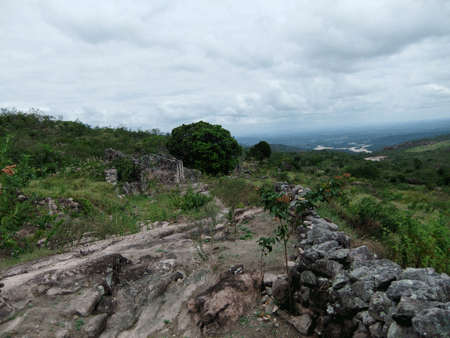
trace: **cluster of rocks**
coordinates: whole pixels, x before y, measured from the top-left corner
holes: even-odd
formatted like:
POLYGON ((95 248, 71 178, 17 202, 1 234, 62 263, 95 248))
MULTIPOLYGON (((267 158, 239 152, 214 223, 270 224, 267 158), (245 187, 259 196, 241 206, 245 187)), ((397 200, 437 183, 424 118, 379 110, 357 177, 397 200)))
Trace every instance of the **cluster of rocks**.
MULTIPOLYGON (((306 216, 305 226, 307 226, 297 247, 298 251, 293 258, 295 262, 290 270, 291 283, 294 288, 293 302, 299 315, 288 319, 304 335, 314 334, 334 338, 352 337, 357 338, 395 338, 443 337, 450 336, 450 277, 444 273, 439 274, 430 268, 408 268, 403 270, 398 264, 386 259, 379 259, 366 246, 350 249, 351 239, 343 232, 337 231, 337 226, 328 220, 322 219, 315 215, 306 216)), ((278 278, 270 281, 272 285, 271 293, 279 304, 286 303, 288 279, 278 278)))
MULTIPOLYGON (((199 171, 185 168, 182 161, 170 155, 164 153, 154 154, 150 154, 137 158, 125 155, 120 151, 112 149, 106 149, 105 154, 104 161, 108 164, 119 158, 124 157, 128 159, 133 163, 138 181, 130 183, 125 182, 122 186, 124 193, 128 195, 133 194, 139 194, 145 192, 147 188, 147 182, 153 180, 161 184, 170 185, 182 182, 189 179, 192 182, 196 182, 199 175, 199 171)), ((117 168, 106 168, 105 173, 106 181, 116 186, 118 181, 117 168)))

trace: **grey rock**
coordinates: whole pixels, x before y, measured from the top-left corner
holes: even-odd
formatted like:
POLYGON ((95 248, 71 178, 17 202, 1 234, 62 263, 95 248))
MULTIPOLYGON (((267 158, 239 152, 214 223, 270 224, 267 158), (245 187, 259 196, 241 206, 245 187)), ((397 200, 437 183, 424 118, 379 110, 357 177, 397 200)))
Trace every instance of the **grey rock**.
POLYGON ((65 329, 66 330, 61 330, 57 332, 55 337, 58 338, 68 338, 70 337, 70 333, 69 330, 65 329))
POLYGON ((288 281, 281 279, 277 279, 277 281, 273 283, 272 294, 273 298, 281 304, 284 304, 287 300, 288 302, 289 294, 289 285, 288 281))
POLYGON ((404 296, 409 297, 413 296, 417 299, 432 301, 438 301, 439 297, 435 289, 430 287, 425 283, 421 281, 413 280, 401 280, 393 282, 387 290, 386 295, 391 299, 396 302, 399 302, 400 298, 404 296))
POLYGON ((376 292, 371 298, 369 305, 369 309, 368 309, 370 316, 376 320, 381 321, 385 321, 390 312, 392 312, 395 305, 386 295, 384 292, 376 292))
POLYGON ((419 334, 411 327, 408 327, 402 326, 393 321, 391 324, 387 333, 387 338, 420 338, 419 334))
POLYGON ((424 282, 431 287, 435 288, 441 302, 446 302, 450 301, 450 278, 446 273, 438 274, 433 268, 406 268, 401 275, 401 279, 418 280, 424 282))
POLYGON ((300 291, 300 302, 301 300, 302 304, 306 304, 309 303, 311 295, 311 288, 305 286, 301 286, 300 291))
POLYGON ((0 324, 2 324, 7 321, 9 320, 9 318, 15 314, 15 309, 4 301, 4 299, 0 297, 0 324))
POLYGON ((320 275, 323 275, 330 278, 334 276, 340 272, 344 269, 343 265, 335 261, 329 260, 321 259, 314 262, 311 268, 313 271, 320 275))
POLYGON ((318 251, 311 248, 312 249, 309 249, 302 254, 302 260, 308 265, 312 264, 313 263, 323 257, 318 251))
POLYGON ((341 288, 345 286, 350 283, 350 279, 348 275, 348 271, 345 270, 335 275, 332 280, 332 288, 336 290, 341 288))
POLYGON ((433 338, 450 337, 450 310, 435 308, 431 309, 423 310, 412 319, 412 327, 419 333, 421 337, 433 338))
POLYGON ((364 325, 368 327, 376 323, 376 321, 370 314, 368 310, 360 312, 356 315, 356 319, 363 323, 364 325))
POLYGON ((107 314, 100 314, 91 319, 87 324, 84 329, 84 330, 89 338, 93 338, 98 337, 100 333, 104 330, 106 323, 107 318, 107 314))
POLYGON ((301 273, 300 278, 300 283, 309 286, 315 286, 317 283, 317 279, 314 273, 313 272, 308 270, 301 273))
POLYGON ((335 312, 343 316, 347 316, 352 313, 356 311, 367 310, 369 306, 369 303, 364 301, 358 297, 356 295, 349 284, 341 289, 337 290, 332 290, 330 293, 330 298, 336 301, 332 305, 335 312))
POLYGON ((279 278, 274 274, 269 273, 265 273, 264 276, 264 285, 267 286, 272 287, 274 282, 279 278))
POLYGON ((117 302, 114 298, 108 297, 103 297, 98 304, 97 308, 97 312, 100 313, 105 313, 109 315, 111 315, 113 314, 117 304, 117 302))
POLYGON ((351 264, 349 272, 349 278, 354 282, 359 280, 370 281, 374 282, 375 291, 384 290, 390 285, 392 281, 398 280, 402 270, 399 265, 387 259, 382 259, 384 260, 356 261, 351 264))
POLYGON ((292 317, 290 318, 290 322, 299 333, 303 335, 308 335, 313 321, 310 315, 308 314, 303 314, 303 315, 296 317, 292 317))
POLYGON ((347 257, 347 261, 350 263, 356 261, 366 261, 375 259, 377 257, 365 246, 360 246, 360 247, 350 250, 350 251, 347 257))
POLYGON ((363 280, 361 281, 356 281, 356 282, 352 284, 352 288, 356 295, 360 298, 366 302, 369 302, 372 296, 375 292, 375 285, 374 281, 370 280, 367 281, 363 280))
POLYGON ((91 314, 96 306, 100 300, 103 294, 102 290, 98 288, 94 288, 86 291, 78 298, 75 307, 76 314, 77 313, 82 316, 85 317, 91 314))
POLYGON ((370 326, 369 325, 369 330, 373 338, 382 338, 383 327, 384 323, 382 322, 376 322, 376 323, 370 326))
POLYGON ((324 257, 329 260, 333 260, 342 261, 346 259, 350 251, 349 249, 338 249, 329 253, 324 257))
POLYGON ((443 303, 433 302, 422 300, 416 299, 409 297, 402 297, 400 302, 399 302, 392 315, 392 317, 395 321, 401 325, 408 326, 412 326, 412 318, 416 315, 423 310, 435 307, 443 303))
POLYGON ((339 243, 337 241, 333 240, 316 245, 314 245, 313 248, 314 249, 321 252, 325 252, 324 257, 326 253, 327 253, 334 250, 339 247, 339 243))

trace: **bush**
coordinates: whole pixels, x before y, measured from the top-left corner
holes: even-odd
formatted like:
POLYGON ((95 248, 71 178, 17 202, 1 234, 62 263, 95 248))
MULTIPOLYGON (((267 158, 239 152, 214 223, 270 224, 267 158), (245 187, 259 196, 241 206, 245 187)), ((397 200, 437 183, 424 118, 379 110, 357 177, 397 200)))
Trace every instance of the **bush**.
POLYGON ((133 161, 125 157, 120 157, 112 161, 111 165, 117 169, 118 181, 121 182, 126 182, 130 183, 139 180, 137 173, 137 170, 135 169, 133 161))
POLYGON ((270 158, 272 152, 270 146, 267 142, 263 141, 262 141, 250 148, 250 156, 251 156, 260 161, 261 161, 265 158, 270 158))
POLYGON ((209 174, 217 175, 218 174, 227 174, 237 166, 239 157, 242 153, 242 148, 232 136, 229 131, 224 129, 219 125, 212 125, 205 122, 201 121, 188 125, 183 125, 172 130, 172 135, 167 143, 167 147, 170 154, 182 160, 186 167, 198 169, 209 174))

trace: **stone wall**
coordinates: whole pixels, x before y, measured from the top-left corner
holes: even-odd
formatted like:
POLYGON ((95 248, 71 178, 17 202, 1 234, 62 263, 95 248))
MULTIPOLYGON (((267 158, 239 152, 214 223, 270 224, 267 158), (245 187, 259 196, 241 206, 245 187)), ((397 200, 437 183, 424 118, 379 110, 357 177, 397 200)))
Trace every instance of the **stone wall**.
MULTIPOLYGON (((169 185, 183 182, 189 180, 192 182, 196 182, 199 175, 199 171, 186 168, 183 167, 183 162, 170 155, 162 153, 156 154, 148 154, 137 159, 133 157, 125 155, 119 151, 112 149, 106 149, 104 159, 105 163, 110 163, 119 157, 124 157, 132 161, 138 173, 139 181, 123 184, 122 188, 126 194, 137 194, 145 192, 147 184, 150 180, 155 180, 159 183, 169 185)), ((117 170, 114 168, 107 168, 105 171, 105 179, 113 185, 117 184, 117 170)))
MULTIPOLYGON (((395 338, 450 337, 450 278, 446 273, 438 274, 431 268, 410 268, 402 269, 398 264, 386 259, 380 259, 365 246, 350 248, 351 239, 329 220, 321 219, 313 212, 305 221, 306 228, 299 229, 301 240, 296 247, 295 264, 289 271, 295 291, 294 298, 301 322, 308 323, 308 327, 303 327, 304 332, 335 338, 351 337, 358 338, 395 338)), ((281 191, 289 192, 285 184, 280 184, 281 191)), ((301 188, 291 186, 290 191, 301 188)))

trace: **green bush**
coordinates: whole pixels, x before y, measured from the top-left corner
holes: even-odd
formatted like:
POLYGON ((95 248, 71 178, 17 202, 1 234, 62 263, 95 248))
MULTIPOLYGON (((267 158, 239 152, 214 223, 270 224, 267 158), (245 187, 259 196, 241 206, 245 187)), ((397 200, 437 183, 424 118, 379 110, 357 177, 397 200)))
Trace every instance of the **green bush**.
POLYGON ((232 136, 229 131, 224 129, 219 125, 212 125, 202 121, 200 122, 180 126, 172 130, 172 135, 167 143, 167 147, 170 154, 182 160, 185 166, 189 168, 195 168, 212 175, 223 174, 227 174, 237 166, 239 158, 242 153, 242 148, 232 136))
POLYGON ((188 188, 187 193, 183 196, 182 201, 180 206, 183 211, 189 211, 195 209, 199 209, 205 205, 210 201, 213 199, 209 196, 198 192, 194 194, 192 188, 188 188))
POLYGON ((259 143, 250 148, 250 156, 251 156, 260 161, 261 161, 266 158, 270 158, 272 152, 271 149, 270 145, 266 142, 264 141, 260 141, 259 143))
POLYGON ((134 165, 133 161, 125 157, 120 157, 111 162, 111 166, 112 166, 117 169, 117 173, 118 181, 123 183, 126 182, 130 183, 139 180, 139 178, 137 174, 137 171, 134 165))

